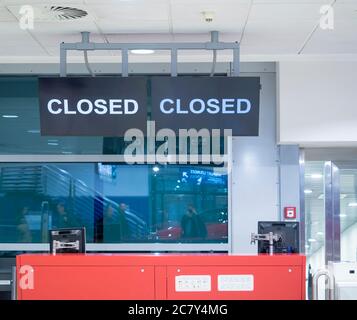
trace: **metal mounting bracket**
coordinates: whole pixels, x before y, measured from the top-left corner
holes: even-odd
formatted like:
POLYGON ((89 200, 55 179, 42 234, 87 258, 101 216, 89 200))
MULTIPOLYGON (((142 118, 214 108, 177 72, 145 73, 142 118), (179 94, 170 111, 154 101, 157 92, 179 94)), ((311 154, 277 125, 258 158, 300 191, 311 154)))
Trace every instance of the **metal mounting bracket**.
POLYGON ((121 51, 122 57, 122 71, 121 73, 123 77, 128 77, 129 73, 128 51, 136 49, 163 50, 171 51, 171 76, 177 76, 178 52, 180 50, 233 50, 233 55, 232 72, 231 76, 239 76, 240 52, 240 44, 237 42, 230 43, 224 42, 219 42, 218 35, 219 35, 218 31, 211 31, 211 41, 202 43, 191 42, 173 43, 98 43, 90 42, 89 37, 89 32, 82 32, 82 42, 72 43, 60 43, 60 77, 67 77, 67 52, 72 50, 79 51, 108 50, 117 50, 121 51))

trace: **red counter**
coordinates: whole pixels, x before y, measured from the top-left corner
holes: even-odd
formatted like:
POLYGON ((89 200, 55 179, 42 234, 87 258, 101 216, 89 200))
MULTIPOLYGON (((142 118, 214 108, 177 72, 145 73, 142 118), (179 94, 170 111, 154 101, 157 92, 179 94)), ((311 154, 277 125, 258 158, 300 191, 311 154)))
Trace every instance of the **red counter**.
POLYGON ((116 254, 55 255, 43 254, 32 255, 17 255, 17 299, 160 299, 292 299, 296 300, 305 299, 305 257, 300 255, 250 256, 215 254, 116 254))

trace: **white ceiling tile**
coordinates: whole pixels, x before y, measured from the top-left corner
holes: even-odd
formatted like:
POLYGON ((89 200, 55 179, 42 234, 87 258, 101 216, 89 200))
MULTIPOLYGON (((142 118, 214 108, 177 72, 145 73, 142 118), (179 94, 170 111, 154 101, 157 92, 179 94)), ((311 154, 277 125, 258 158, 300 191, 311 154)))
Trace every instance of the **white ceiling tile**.
POLYGON ((89 10, 95 14, 97 24, 98 24, 104 33, 156 33, 154 32, 167 33, 169 30, 168 6, 166 1, 160 0, 162 1, 150 1, 150 3, 141 1, 120 1, 113 5, 108 5, 106 0, 104 3, 95 1, 87 1, 89 10))
POLYGON ((25 51, 27 56, 47 56, 46 52, 38 45, 25 45, 24 43, 24 47, 26 47, 26 50, 22 49, 24 48, 17 45, 0 46, 0 56, 16 57, 18 56, 19 57, 24 56, 25 51))
MULTIPOLYGON (((228 42, 239 41, 250 9, 249 21, 246 26, 241 47, 242 54, 262 55, 267 54, 296 54, 320 19, 320 7, 330 1, 320 0, 126 0, 0 0, 0 39, 2 44, 0 56, 43 56, 47 54, 36 41, 38 41, 54 56, 58 56, 60 42, 80 42, 80 31, 91 31, 91 41, 102 42, 106 39, 111 42, 184 42, 195 41, 200 42, 209 41, 211 29, 220 31, 220 40, 228 42), (37 8, 53 5, 72 6, 89 12, 87 17, 73 21, 48 21, 39 15, 35 21, 35 29, 30 33, 20 29, 15 17, 19 17, 19 8, 26 3, 37 8), (205 23, 202 12, 211 10, 214 14, 213 22, 205 23), (1 5, 8 5, 10 13, 5 7, 1 5)), ((333 31, 317 29, 302 53, 323 54, 356 53, 356 42, 357 0, 338 0, 335 4, 335 27, 333 31)), ((96 57, 119 54, 116 52, 90 52, 91 56, 96 57)), ((80 52, 69 52, 70 56, 80 55, 80 52)), ((192 57, 202 57, 195 52, 191 52, 192 57)), ((191 54, 184 52, 183 57, 191 54)))
POLYGON ((334 29, 325 29, 317 28, 310 40, 302 52, 306 54, 357 54, 357 0, 354 4, 343 2, 345 3, 336 2, 334 9, 334 29))
POLYGON ((357 19, 354 21, 336 21, 334 30, 323 30, 319 28, 317 29, 306 46, 303 51, 304 54, 357 54, 357 38, 356 34, 357 28, 357 19))
POLYGON ((314 20, 318 21, 321 15, 320 10, 321 5, 314 3, 305 3, 301 2, 295 3, 269 3, 267 2, 261 3, 254 3, 249 17, 249 21, 263 20, 266 21, 275 22, 284 21, 291 24, 296 23, 302 23, 303 20, 314 20))
POLYGON ((122 23, 122 21, 135 21, 140 23, 141 20, 153 20, 151 21, 160 20, 168 21, 168 6, 166 2, 160 1, 150 1, 150 3, 146 2, 143 4, 139 5, 135 2, 119 2, 115 5, 107 5, 102 3, 94 4, 88 4, 87 7, 91 10, 95 12, 98 19, 101 20, 109 20, 114 19, 113 23, 122 23))
POLYGON ((0 4, 0 23, 3 22, 9 22, 16 21, 16 19, 5 7, 1 7, 1 1, 0 4))
POLYGON ((336 2, 336 3, 333 8, 334 8, 334 17, 335 21, 344 20, 342 21, 349 20, 357 21, 357 0, 354 0, 353 3, 344 3, 336 2))
POLYGON ((97 23, 100 28, 105 34, 126 33, 168 33, 169 29, 168 22, 163 20, 148 20, 144 19, 139 21, 122 19, 121 21, 117 22, 113 20, 106 21, 102 19, 97 22, 97 23))
POLYGON ((180 1, 172 1, 172 7, 171 11, 173 32, 178 33, 189 33, 208 32, 212 30, 215 30, 223 32, 237 32, 243 29, 249 10, 249 1, 234 1, 230 0, 214 1, 198 1, 182 0, 180 1), (203 12, 213 12, 213 22, 206 22, 204 18, 203 12))
POLYGON ((1 22, 0 25, 1 25, 0 30, 0 43, 2 43, 1 47, 13 46, 17 46, 23 50, 23 46, 30 47, 33 45, 36 46, 36 44, 31 37, 31 36, 28 32, 23 30, 19 27, 17 22, 1 22))
POLYGON ((284 24, 283 22, 267 24, 265 21, 256 21, 248 22, 241 45, 241 50, 242 54, 296 54, 303 44, 308 35, 314 27, 316 23, 313 19, 309 21, 305 21, 302 25, 292 24, 284 24))
POLYGON ((78 4, 83 4, 85 0, 1 0, 2 5, 18 5, 22 6, 23 5, 59 5, 59 6, 63 5, 70 6, 74 6, 78 4))

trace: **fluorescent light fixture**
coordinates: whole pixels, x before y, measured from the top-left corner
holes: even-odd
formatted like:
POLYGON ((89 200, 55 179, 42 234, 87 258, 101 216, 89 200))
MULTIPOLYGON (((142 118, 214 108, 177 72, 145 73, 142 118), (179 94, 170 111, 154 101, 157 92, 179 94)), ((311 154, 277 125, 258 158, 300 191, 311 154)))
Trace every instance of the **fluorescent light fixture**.
POLYGON ((324 233, 322 232, 317 232, 316 234, 320 236, 324 235, 324 233))
POLYGON ((313 191, 310 189, 305 189, 304 192, 306 194, 311 194, 313 191))
POLYGON ((313 238, 311 238, 307 240, 309 241, 307 242, 313 243, 311 242, 316 242, 317 240, 313 238))
POLYGON ((58 142, 58 139, 49 139, 46 141, 51 142, 58 142))
POLYGON ((340 214, 340 216, 339 214, 340 218, 346 218, 347 216, 347 214, 340 214))
POLYGON ((28 130, 27 133, 35 134, 39 134, 40 132, 40 130, 38 129, 31 129, 33 130, 28 130))
POLYGON ((357 207, 357 202, 352 202, 347 205, 350 207, 357 207))
POLYGON ((152 170, 156 173, 159 172, 160 168, 158 166, 154 166, 152 170))
POLYGON ((72 152, 70 151, 62 151, 62 154, 72 154, 72 152))
MULTIPOLYGON (((340 199, 344 199, 348 196, 346 194, 340 194, 340 199)), ((324 194, 321 194, 318 198, 318 199, 323 200, 324 198, 324 194)))
POLYGON ((3 118, 9 118, 9 119, 13 118, 17 118, 20 116, 16 115, 2 115, 3 118))
POLYGON ((55 142, 48 142, 47 144, 51 146, 58 146, 59 144, 55 142))
POLYGON ((143 55, 152 54, 156 51, 149 49, 134 49, 130 51, 133 54, 139 54, 143 55))
POLYGON ((311 174, 310 177, 313 179, 320 179, 324 176, 323 175, 318 173, 313 173, 315 174, 311 174))

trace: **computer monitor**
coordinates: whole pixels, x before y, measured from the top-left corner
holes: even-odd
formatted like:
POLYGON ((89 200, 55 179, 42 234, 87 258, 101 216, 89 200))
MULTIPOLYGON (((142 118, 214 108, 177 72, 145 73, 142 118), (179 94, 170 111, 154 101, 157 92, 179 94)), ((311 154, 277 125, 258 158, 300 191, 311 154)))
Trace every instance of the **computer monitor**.
MULTIPOLYGON (((279 235, 281 239, 276 242, 274 240, 274 253, 299 253, 300 249, 299 234, 299 222, 259 221, 258 224, 258 234, 266 234, 272 232, 279 235)), ((258 241, 258 253, 269 253, 269 245, 268 241, 258 241)))
POLYGON ((63 228, 61 229, 54 229, 49 231, 50 252, 54 254, 59 253, 85 253, 86 237, 85 228, 63 228))

